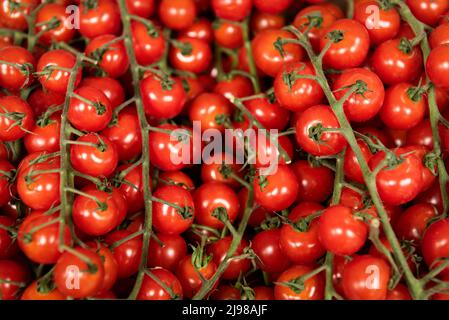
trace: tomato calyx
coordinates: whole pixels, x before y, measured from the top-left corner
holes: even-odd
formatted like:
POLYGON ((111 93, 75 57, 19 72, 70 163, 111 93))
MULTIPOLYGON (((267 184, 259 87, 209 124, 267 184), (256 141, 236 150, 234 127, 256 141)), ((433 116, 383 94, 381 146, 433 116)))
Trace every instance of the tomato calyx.
POLYGON ((417 102, 421 100, 423 95, 427 92, 427 89, 425 87, 417 86, 415 87, 411 87, 407 90, 407 94, 410 99, 414 102, 417 102))
POLYGON ((193 250, 191 260, 192 264, 196 270, 200 270, 207 266, 212 259, 212 255, 210 255, 206 254, 204 248, 204 244, 202 244, 195 247, 192 246, 193 250))
POLYGON ((341 42, 344 38, 344 32, 340 30, 333 30, 327 34, 326 37, 328 39, 332 42, 330 43, 336 43, 341 42))
POLYGON ((308 231, 313 220, 317 218, 322 215, 323 211, 324 210, 320 210, 316 212, 305 217, 299 219, 298 221, 294 222, 289 221, 288 223, 297 231, 302 232, 306 232, 308 231))
POLYGON ((297 68, 293 71, 288 72, 284 71, 282 75, 282 79, 283 81, 290 91, 292 90, 293 86, 298 79, 305 78, 305 76, 298 73, 299 72, 305 69, 306 65, 304 63, 301 67, 297 68))
POLYGON ((91 10, 96 9, 98 6, 98 0, 84 0, 82 3, 82 4, 84 8, 84 13, 86 13, 91 10))
POLYGON ((438 169, 438 160, 441 159, 441 155, 437 154, 433 151, 425 154, 423 158, 423 163, 425 167, 429 169, 431 173, 435 176, 439 175, 438 174, 437 167, 438 169))
POLYGON ((176 40, 171 40, 171 44, 176 48, 180 50, 182 55, 185 56, 191 55, 193 51, 193 49, 192 45, 188 42, 184 42, 176 40))

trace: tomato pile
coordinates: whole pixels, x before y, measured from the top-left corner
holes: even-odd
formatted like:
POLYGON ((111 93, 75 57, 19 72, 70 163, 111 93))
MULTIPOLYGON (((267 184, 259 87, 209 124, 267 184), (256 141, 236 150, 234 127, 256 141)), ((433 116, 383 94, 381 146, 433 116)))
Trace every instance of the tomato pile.
POLYGON ((0 0, 0 298, 29 300, 52 299, 138 299, 145 300, 198 299, 313 300, 328 299, 449 299, 449 217, 447 158, 449 150, 449 0, 350 0, 343 4, 317 0, 0 0), (243 164, 236 161, 234 153, 216 152, 203 157, 213 140, 204 138, 208 132, 218 132, 223 140, 227 129, 253 130, 261 134, 253 142, 234 136, 231 143, 245 155, 243 164), (186 151, 190 159, 201 158, 202 162, 181 162, 173 160, 186 151), (267 173, 266 157, 276 160, 276 170, 267 173), (195 124, 200 124, 200 144, 195 143, 195 124))

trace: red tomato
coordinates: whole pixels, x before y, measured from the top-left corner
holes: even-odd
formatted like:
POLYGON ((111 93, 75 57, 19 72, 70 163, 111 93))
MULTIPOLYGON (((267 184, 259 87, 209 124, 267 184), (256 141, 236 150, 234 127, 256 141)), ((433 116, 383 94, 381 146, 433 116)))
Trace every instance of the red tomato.
POLYGON ((36 66, 36 61, 30 51, 18 46, 8 46, 0 50, 1 61, 14 64, 15 65, 6 64, 0 62, 0 86, 1 86, 10 91, 18 91, 30 86, 33 81, 33 76, 32 74, 36 66))
POLYGON ((27 131, 31 130, 33 126, 34 120, 33 112, 27 102, 16 96, 8 96, 0 97, 0 104, 1 108, 0 113, 0 141, 12 141, 17 140, 26 135, 27 131))
POLYGON ((177 278, 169 271, 165 269, 161 268, 147 270, 153 275, 150 277, 148 274, 145 274, 140 290, 137 296, 137 300, 163 300, 182 299, 183 294, 183 290, 181 284, 177 278), (167 291, 157 282, 161 282, 165 284, 165 286, 171 289, 171 292, 167 292, 167 291), (156 277, 158 281, 154 280, 152 277, 156 277))
POLYGON ((149 267, 161 267, 168 270, 173 272, 176 268, 180 260, 187 255, 187 246, 186 242, 182 236, 175 234, 158 233, 154 235, 158 238, 156 239, 152 238, 149 245, 148 264, 149 267))
POLYGON ((231 117, 232 106, 228 100, 220 94, 212 93, 202 93, 191 103, 189 113, 189 117, 192 122, 199 121, 201 127, 201 131, 209 129, 217 129, 223 131, 225 126, 221 123, 217 123, 218 117, 231 117))
POLYGON ((261 124, 266 130, 273 129, 281 130, 285 129, 289 121, 290 113, 279 105, 277 102, 272 102, 267 98, 257 98, 244 102, 245 106, 248 110, 261 124))
POLYGON ((324 202, 330 195, 333 188, 334 178, 334 174, 332 170, 323 166, 315 166, 304 160, 299 160, 292 164, 292 168, 299 184, 298 196, 297 198, 298 202, 304 201, 315 202, 324 202))
POLYGON ((39 41, 49 46, 52 42, 68 42, 75 36, 76 32, 75 24, 73 23, 70 10, 64 5, 53 3, 48 3, 40 8, 36 15, 35 26, 35 34, 40 34, 39 41))
POLYGON ((35 115, 35 116, 39 116, 46 111, 49 107, 54 106, 63 105, 65 98, 65 93, 63 94, 57 93, 53 91, 47 91, 40 88, 38 88, 32 91, 27 100, 35 115))
POLYGON ((81 86, 86 86, 93 87, 100 90, 110 100, 113 110, 125 101, 125 93, 121 83, 116 80, 112 78, 106 77, 86 77, 81 81, 81 86))
POLYGON ((127 203, 128 215, 138 212, 144 208, 143 188, 142 169, 141 165, 136 166, 130 170, 126 170, 132 165, 128 164, 124 164, 126 165, 119 166, 117 170, 119 172, 128 171, 123 177, 124 182, 120 184, 119 189, 125 197, 127 203))
POLYGON ((161 29, 156 26, 149 32, 146 26, 142 22, 136 21, 132 21, 131 26, 132 37, 133 45, 134 52, 138 63, 142 65, 149 65, 154 63, 160 60, 164 53, 166 45, 164 36, 161 29))
POLYGON ((212 52, 209 44, 202 40, 180 36, 172 46, 169 53, 169 59, 172 66, 177 69, 198 74, 207 70, 212 61, 212 52))
POLYGON ((57 288, 48 288, 45 286, 40 285, 39 280, 32 282, 22 293, 21 300, 65 300, 68 298, 60 292, 57 288))
POLYGON ((28 282, 30 278, 30 272, 27 267, 23 264, 13 260, 0 260, 0 279, 2 280, 0 284, 0 294, 3 300, 15 300, 19 298, 20 294, 21 287, 25 287, 28 282))
POLYGON ((322 274, 318 274, 308 278, 299 285, 304 289, 300 290, 291 288, 287 283, 292 281, 313 271, 313 267, 302 265, 296 265, 283 272, 276 281, 274 289, 274 296, 276 300, 322 300, 324 296, 324 280, 322 274))
POLYGON ((407 0, 406 3, 409 7, 414 16, 419 20, 431 26, 435 26, 438 22, 443 14, 449 9, 449 3, 445 0, 407 0))
POLYGON ((213 41, 214 35, 214 31, 212 27, 212 24, 208 19, 204 18, 199 18, 188 28, 184 29, 180 32, 180 36, 185 37, 193 38, 197 39, 202 40, 209 43, 213 41))
POLYGON ((218 18, 228 20, 236 21, 240 21, 244 19, 249 16, 252 8, 252 0, 212 0, 212 7, 215 14, 218 18))
POLYGON ((121 19, 119 7, 115 0, 98 0, 93 3, 92 2, 83 0, 79 8, 80 14, 80 34, 91 39, 101 35, 109 34, 118 35, 121 29, 121 19))
MULTIPOLYGON (((233 98, 240 98, 250 96, 254 93, 253 86, 249 78, 242 76, 238 75, 231 78, 222 80, 218 82, 215 86, 213 91, 222 95, 230 100, 233 98)), ((246 102, 250 102, 254 100, 250 100, 246 102)))
POLYGON ((188 175, 181 171, 164 171, 166 172, 161 172, 159 176, 159 183, 162 185, 176 185, 184 188, 187 190, 191 191, 195 189, 195 186, 192 180, 188 175))
POLYGON ((196 15, 197 15, 195 3, 193 0, 162 0, 159 5, 159 17, 164 25, 170 29, 179 30, 185 29, 191 26, 194 22, 196 15))
POLYGON ((4 216, 0 216, 0 259, 7 259, 12 257, 16 255, 18 251, 17 243, 13 237, 13 235, 9 232, 7 228, 14 228, 15 221, 12 217, 4 216))
POLYGON ((293 0, 285 0, 275 1, 271 2, 263 0, 253 0, 254 4, 255 7, 262 12, 268 13, 271 14, 277 14, 281 13, 285 10, 292 4, 293 0))
POLYGON ((444 89, 449 89, 449 82, 446 77, 442 76, 447 73, 449 69, 448 64, 449 66, 449 45, 440 45, 433 49, 432 50, 429 55, 426 64, 426 70, 429 77, 433 84, 444 89))
MULTIPOLYGON (((431 224, 424 233, 421 244, 421 248, 425 263, 431 269, 435 268, 442 263, 442 259, 446 258, 449 254, 449 219, 441 219, 431 224)), ((441 277, 447 277, 449 274, 449 268, 445 268, 439 275, 441 277)))
POLYGON ((259 233, 252 239, 251 247, 258 258, 257 261, 259 267, 264 271, 270 273, 276 273, 281 272, 287 269, 290 265, 290 261, 284 253, 280 246, 279 241, 280 243, 281 229, 272 229, 270 230, 266 230, 259 233))
POLYGON ((354 215, 351 208, 341 205, 335 205, 326 209, 320 217, 319 228, 318 232, 321 243, 327 250, 335 254, 342 255, 352 255, 361 249, 367 239, 368 233, 368 226, 361 220, 354 215))
POLYGON ((192 298, 198 291, 203 283, 202 278, 208 280, 215 274, 216 270, 216 265, 212 260, 208 261, 209 259, 202 257, 203 259, 199 258, 195 258, 191 255, 187 255, 180 262, 176 270, 176 274, 182 286, 184 295, 187 298, 192 298), (200 273, 202 277, 199 276, 200 273))
POLYGON ((404 285, 400 283, 393 289, 388 291, 386 298, 386 300, 412 300, 412 299, 407 287, 404 285))
POLYGON ((8 204, 8 202, 12 199, 13 189, 13 184, 15 172, 15 167, 10 163, 6 160, 0 160, 0 207, 8 204))
POLYGON ((41 151, 50 153, 55 152, 60 150, 60 134, 61 122, 60 117, 56 114, 54 114, 48 118, 42 118, 37 121, 34 127, 29 134, 24 137, 24 143, 26 150, 27 148, 28 153, 41 152, 41 151))
POLYGON ((86 243, 89 247, 93 249, 100 257, 103 263, 104 270, 104 274, 103 285, 101 292, 103 293, 112 288, 115 283, 117 279, 118 270, 118 266, 116 261, 110 249, 103 244, 97 241, 93 241, 86 243))
POLYGON ((28 27, 28 23, 24 15, 30 15, 31 11, 39 5, 40 1, 38 0, 16 0, 12 1, 6 0, 2 0, 0 4, 0 21, 2 25, 6 28, 10 28, 12 29, 25 31, 28 27))
POLYGON ((116 246, 114 244, 130 236, 133 232, 126 230, 119 230, 111 233, 106 236, 105 241, 110 247, 118 266, 117 275, 119 279, 127 278, 133 275, 138 271, 141 258, 142 250, 142 237, 140 236, 133 237, 116 246))
POLYGON ((282 15, 278 15, 270 14, 258 11, 257 11, 252 14, 251 21, 251 28, 254 34, 257 34, 265 30, 274 29, 281 29, 285 24, 285 19, 282 15))
POLYGON ((128 10, 130 14, 133 14, 144 18, 148 18, 153 15, 156 6, 155 1, 156 0, 126 0, 126 5, 128 10))

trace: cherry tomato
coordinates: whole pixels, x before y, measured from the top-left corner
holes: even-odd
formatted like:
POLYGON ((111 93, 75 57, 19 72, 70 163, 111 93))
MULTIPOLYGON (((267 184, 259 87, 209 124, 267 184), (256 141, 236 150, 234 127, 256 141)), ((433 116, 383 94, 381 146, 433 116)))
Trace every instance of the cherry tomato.
POLYGON ((227 118, 231 116, 232 107, 230 103, 226 98, 219 94, 213 93, 202 93, 191 103, 189 113, 190 120, 193 122, 198 121, 201 126, 201 130, 204 131, 208 129, 216 129, 224 131, 224 125, 220 121, 216 121, 221 117, 227 118))
POLYGON ((159 183, 163 185, 176 185, 184 188, 189 191, 195 190, 195 186, 192 180, 188 175, 181 171, 167 171, 165 172, 161 172, 159 176, 159 183))
POLYGON ((396 287, 391 290, 390 289, 387 293, 386 300, 412 300, 412 299, 407 287, 404 285, 400 283, 396 285, 396 287))
POLYGON ((98 0, 94 2, 87 0, 82 0, 79 8, 80 14, 80 34, 90 39, 107 34, 118 35, 121 29, 121 19, 119 7, 115 0, 98 0))
POLYGON ((163 55, 165 50, 166 44, 162 31, 158 26, 154 26, 150 33, 146 25, 141 22, 137 21, 132 21, 131 26, 133 49, 138 63, 142 65, 149 65, 154 63, 160 60, 163 55))
POLYGON ((19 262, 12 260, 0 260, 0 279, 2 280, 0 286, 0 294, 3 300, 15 300, 19 298, 20 294, 21 287, 25 287, 28 282, 30 278, 30 272, 27 267, 23 264, 19 262))
POLYGON ((172 66, 177 69, 198 74, 207 70, 212 61, 212 52, 209 44, 202 40, 180 36, 172 46, 169 53, 169 59, 172 66))
POLYGON ((168 270, 173 272, 176 268, 180 260, 187 255, 187 246, 186 242, 182 236, 175 234, 157 233, 155 235, 157 239, 152 238, 149 245, 148 264, 149 267, 161 267, 168 270))
POLYGON ((5 96, 0 98, 0 141, 12 141, 17 140, 24 136, 33 128, 34 118, 33 112, 27 102, 16 96, 5 96))
POLYGON ((38 40, 46 45, 49 45, 53 42, 68 42, 75 36, 76 32, 75 26, 71 20, 70 14, 70 10, 66 10, 66 6, 54 3, 48 3, 41 7, 37 13, 35 23, 36 24, 35 33, 40 35, 38 40))
POLYGON ((212 260, 204 259, 205 261, 201 261, 202 259, 197 257, 195 258, 191 255, 186 256, 180 261, 176 271, 176 275, 182 286, 184 295, 187 298, 192 298, 199 290, 203 282, 202 280, 203 278, 207 280, 211 278, 215 273, 217 266, 212 260), (200 273, 202 277, 199 276, 200 273))
POLYGON ((264 0, 254 0, 254 6, 259 10, 266 13, 273 14, 277 14, 282 12, 285 10, 292 4, 293 0, 282 0, 274 2, 268 2, 264 0))
POLYGON ((332 170, 323 166, 315 166, 304 160, 299 160, 292 164, 292 168, 299 184, 298 196, 297 198, 298 202, 304 201, 315 202, 323 202, 329 197, 332 191, 334 180, 334 175, 332 170))
POLYGON ((164 25, 170 29, 179 30, 185 29, 191 26, 194 22, 197 12, 194 0, 162 0, 159 5, 159 17, 164 25))
POLYGON ((199 18, 189 27, 180 31, 180 36, 185 37, 193 38, 197 39, 210 43, 213 41, 214 35, 214 31, 212 27, 212 24, 208 19, 204 18, 199 18))
POLYGON ((241 21, 250 15, 252 7, 252 0, 212 0, 212 8, 217 18, 228 20, 237 21, 241 21))
POLYGON ((165 269, 161 268, 149 269, 149 271, 152 275, 151 278, 148 274, 145 274, 140 290, 137 296, 137 300, 161 300, 182 299, 183 294, 183 290, 181 284, 177 278, 169 271, 165 269), (158 283, 161 282, 167 287, 171 289, 171 292, 168 292, 158 283), (152 277, 155 277, 159 280, 157 281, 155 280, 152 277))
POLYGON ((419 20, 431 26, 435 26, 438 22, 443 14, 449 9, 449 3, 444 0, 432 0, 434 1, 426 0, 407 0, 406 3, 409 7, 414 16, 419 20))
MULTIPOLYGON (((441 219, 431 224, 424 233, 422 238, 421 247, 424 260, 427 266, 431 269, 435 268, 442 263, 442 259, 447 257, 449 253, 449 243, 448 239, 449 231, 449 219, 441 219)), ((439 277, 447 277, 449 274, 449 268, 445 268, 439 275, 439 277)))
POLYGON ((252 240, 251 247, 258 258, 257 261, 259 267, 264 271, 270 273, 276 273, 281 272, 287 269, 290 265, 290 261, 284 253, 279 244, 281 235, 281 229, 272 229, 270 230, 266 230, 256 234, 252 240))
POLYGON ((40 118, 34 126, 30 133, 24 137, 24 144, 29 154, 30 153, 44 151, 49 153, 59 151, 60 149, 60 134, 61 122, 60 118, 55 114, 47 118, 40 118))
MULTIPOLYGON (((348 148, 345 153, 343 169, 346 177, 351 180, 363 184, 364 180, 363 174, 358 161, 352 148, 348 148)), ((367 144, 362 140, 358 140, 357 143, 366 162, 368 162, 372 156, 372 153, 367 144)))
POLYGON ((1 61, 12 63, 13 65, 0 62, 0 85, 6 89, 12 91, 18 91, 30 86, 33 81, 33 73, 36 66, 36 61, 32 54, 27 50, 21 47, 15 46, 10 46, 0 49, 1 61))
POLYGON ((312 267, 301 265, 296 265, 283 272, 276 281, 274 289, 274 296, 276 300, 322 300, 324 295, 324 281, 321 273, 308 278, 304 281, 302 290, 293 289, 287 284, 290 282, 313 271, 312 267))
POLYGON ((267 98, 257 98, 244 102, 245 106, 248 110, 262 125, 266 130, 273 129, 281 130, 285 129, 289 121, 290 113, 279 105, 277 102, 272 102, 267 98))
POLYGON ((218 44, 223 47, 231 49, 235 49, 240 48, 243 44, 243 39, 242 28, 238 25, 232 22, 221 21, 223 22, 218 22, 218 26, 214 30, 214 38, 217 43, 218 44))
POLYGON ((47 91, 40 88, 38 88, 32 91, 27 100, 35 115, 36 116, 40 116, 51 107, 56 106, 62 105, 65 99, 65 95, 51 91, 47 91))
POLYGON ((440 45, 449 44, 449 24, 442 24, 435 28, 431 33, 429 37, 429 44, 432 49, 440 45))
POLYGON ((0 21, 3 26, 7 28, 24 31, 28 28, 28 24, 25 15, 30 15, 32 10, 38 6, 40 2, 39 0, 12 0, 14 1, 6 0, 2 0, 0 6, 0 21))
POLYGON ((432 50, 429 55, 426 64, 426 70, 429 77, 433 84, 437 86, 445 89, 449 89, 449 82, 446 77, 441 75, 448 72, 449 56, 449 45, 440 45, 433 49, 432 50))
POLYGON ((144 18, 148 18, 153 15, 156 6, 155 1, 156 0, 126 0, 126 5, 128 10, 130 14, 133 14, 144 18))
POLYGON ((125 101, 125 93, 123 88, 121 84, 116 80, 112 78, 106 77, 84 77, 80 85, 85 86, 93 87, 100 90, 110 100, 113 110, 125 101))
POLYGON ((6 160, 0 160, 0 206, 4 206, 11 200, 12 196, 12 192, 13 182, 15 174, 15 167, 10 163, 6 160))
POLYGON ((26 288, 22 294, 21 299, 22 300, 65 300, 68 298, 60 292, 57 288, 51 288, 51 284, 48 289, 46 285, 41 285, 38 279, 32 283, 28 286, 26 288))
POLYGON ((6 216, 0 216, 0 259, 7 259, 12 257, 16 255, 18 251, 17 242, 13 239, 13 235, 8 231, 8 227, 14 229, 15 221, 13 218, 6 216))
POLYGON ((251 18, 251 28, 255 34, 259 33, 265 30, 274 29, 278 29, 282 28, 285 24, 285 19, 282 15, 278 15, 270 14, 258 11, 255 11, 251 18))
POLYGON ((110 249, 103 244, 97 241, 93 241, 86 243, 89 247, 93 249, 100 257, 103 263, 104 270, 104 274, 103 285, 101 291, 103 293, 112 288, 115 283, 117 279, 118 270, 118 266, 116 261, 110 249))

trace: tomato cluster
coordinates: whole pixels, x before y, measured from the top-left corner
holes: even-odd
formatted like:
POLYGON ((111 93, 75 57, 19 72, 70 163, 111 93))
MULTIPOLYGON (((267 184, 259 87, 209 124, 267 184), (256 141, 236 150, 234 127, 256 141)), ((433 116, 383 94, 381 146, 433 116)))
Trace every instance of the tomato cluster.
POLYGON ((449 146, 449 0, 354 0, 346 7, 322 0, 109 0, 0 0, 0 298, 29 300, 102 299, 127 298, 145 300, 191 299, 319 300, 324 299, 377 300, 449 299, 449 230, 446 162, 449 146), (217 139, 230 150, 211 150, 217 139), (242 137, 237 132, 256 132, 254 136, 242 137))

